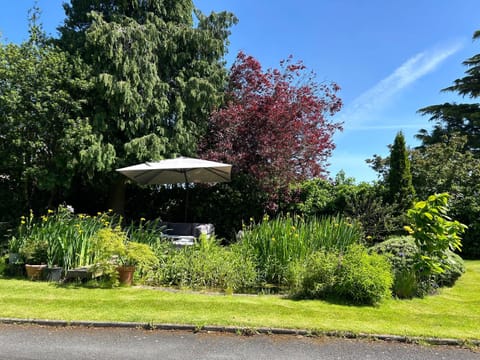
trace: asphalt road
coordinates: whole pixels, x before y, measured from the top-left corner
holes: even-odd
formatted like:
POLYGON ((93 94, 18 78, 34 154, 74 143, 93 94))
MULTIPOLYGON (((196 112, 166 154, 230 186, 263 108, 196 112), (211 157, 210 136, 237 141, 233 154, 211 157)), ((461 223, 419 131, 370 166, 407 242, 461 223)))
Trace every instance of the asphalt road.
POLYGON ((456 359, 461 360, 480 359, 480 353, 467 349, 443 346, 425 346, 379 341, 372 341, 329 338, 315 338, 292 336, 266 335, 243 336, 230 334, 187 332, 112 328, 58 327, 31 325, 12 325, 0 324, 0 359, 16 360, 37 359, 155 359, 193 359, 197 360, 210 359, 342 359, 397 360, 402 359, 417 360, 427 360, 456 359))

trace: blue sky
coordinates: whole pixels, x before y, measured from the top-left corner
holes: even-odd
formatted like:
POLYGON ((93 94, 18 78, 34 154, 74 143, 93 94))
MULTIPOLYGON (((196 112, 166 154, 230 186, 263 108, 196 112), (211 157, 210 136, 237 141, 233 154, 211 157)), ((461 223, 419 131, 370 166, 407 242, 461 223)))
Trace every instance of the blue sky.
MULTIPOLYGON (((194 0, 195 5, 205 12, 224 10, 232 11, 239 19, 239 24, 232 28, 229 51, 226 60, 230 64, 240 50, 257 58, 265 68, 277 67, 280 60, 292 55, 316 73, 318 81, 335 81, 342 89, 339 94, 345 105, 334 119, 344 122, 344 132, 335 136, 336 149, 330 161, 330 170, 332 177, 341 169, 359 181, 372 181, 377 177, 364 161, 375 154, 388 155, 388 148, 398 131, 403 130, 408 146, 418 145, 413 136, 422 128, 430 129, 432 125, 427 118, 417 114, 417 110, 425 106, 451 101, 469 101, 448 93, 440 93, 441 89, 450 85, 456 79, 464 75, 465 67, 460 63, 480 51, 480 42, 472 42, 473 32, 480 29, 480 2, 476 0, 410 0, 396 1, 374 0, 272 0, 268 1, 250 0, 194 0)), ((3 1, 0 16, 0 29, 4 42, 19 42, 27 38, 27 12, 34 0, 3 1)), ((42 12, 41 19, 47 32, 56 35, 55 29, 64 19, 62 0, 37 0, 42 12)))

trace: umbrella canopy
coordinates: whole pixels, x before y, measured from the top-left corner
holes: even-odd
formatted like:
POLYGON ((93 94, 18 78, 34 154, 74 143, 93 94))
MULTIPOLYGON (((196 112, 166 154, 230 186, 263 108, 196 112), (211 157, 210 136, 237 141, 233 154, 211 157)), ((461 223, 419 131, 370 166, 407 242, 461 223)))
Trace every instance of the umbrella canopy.
POLYGON ((183 157, 177 157, 179 158, 162 160, 157 162, 147 162, 115 170, 126 176, 140 184, 144 185, 163 184, 194 183, 208 183, 229 182, 231 178, 231 165, 212 161, 183 157))
POLYGON ((212 161, 183 157, 177 157, 179 158, 162 160, 157 162, 147 162, 115 170, 142 185, 167 184, 173 184, 186 183, 187 189, 185 203, 185 222, 187 219, 188 197, 188 183, 210 183, 229 182, 231 178, 231 165, 212 161))

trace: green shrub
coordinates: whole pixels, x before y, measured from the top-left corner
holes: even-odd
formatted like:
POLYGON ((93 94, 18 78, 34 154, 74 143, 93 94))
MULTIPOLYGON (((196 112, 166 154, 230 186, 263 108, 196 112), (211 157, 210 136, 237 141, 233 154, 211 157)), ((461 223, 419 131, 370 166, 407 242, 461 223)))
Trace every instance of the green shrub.
POLYGON ((391 296, 391 287, 393 283, 393 276, 390 263, 385 257, 378 254, 369 254, 366 248, 360 245, 355 245, 348 249, 342 257, 338 272, 338 280, 334 287, 335 293, 341 297, 351 301, 357 304, 375 304, 379 302, 383 299, 391 296))
POLYGON ((413 208, 408 210, 407 214, 411 224, 405 228, 413 237, 419 250, 419 256, 416 263, 417 269, 426 275, 439 274, 443 273, 448 266, 446 261, 447 255, 447 250, 455 251, 461 249, 461 239, 460 235, 464 232, 467 226, 455 220, 452 220, 447 216, 449 193, 430 195, 426 201, 421 201, 416 203, 413 208))
POLYGON ((457 279, 466 271, 465 264, 462 258, 457 254, 451 251, 446 251, 446 258, 442 260, 443 262, 442 267, 446 270, 442 273, 434 275, 436 283, 441 287, 444 286, 453 286, 457 279))
POLYGON ((298 263, 292 265, 291 271, 292 275, 290 279, 294 296, 309 298, 326 298, 333 297, 357 304, 375 304, 390 296, 390 291, 393 281, 390 263, 386 258, 378 254, 369 254, 366 248, 361 245, 353 245, 344 252, 332 252, 320 251, 313 254, 306 260, 303 271, 298 263))
POLYGON ((198 243, 193 246, 175 250, 172 246, 166 246, 159 243, 155 249, 162 264, 149 277, 149 282, 158 285, 172 285, 196 289, 203 288, 221 289, 230 292, 251 288, 255 285, 257 277, 254 263, 239 246, 235 245, 228 247, 222 247, 214 237, 201 236, 198 243))
POLYGON ((291 292, 295 297, 312 298, 325 298, 334 294, 334 286, 337 280, 337 272, 339 264, 339 257, 337 252, 327 252, 321 250, 310 255, 306 261, 297 261, 292 263, 289 267, 289 287, 291 292))
POLYGON ((394 276, 394 283, 392 289, 393 294, 400 298, 409 298, 417 296, 423 296, 434 291, 440 286, 452 286, 465 270, 464 263, 460 256, 450 251, 446 251, 446 258, 439 260, 445 270, 443 273, 427 275, 417 270, 416 262, 419 256, 419 251, 414 239, 410 236, 397 236, 389 239, 372 247, 369 251, 377 253, 383 254, 388 258, 392 265, 394 276))

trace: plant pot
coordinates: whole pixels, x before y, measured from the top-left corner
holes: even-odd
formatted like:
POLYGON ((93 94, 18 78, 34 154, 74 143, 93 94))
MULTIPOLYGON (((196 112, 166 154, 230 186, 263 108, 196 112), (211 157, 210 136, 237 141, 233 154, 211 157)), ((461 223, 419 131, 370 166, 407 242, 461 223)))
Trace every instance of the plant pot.
POLYGON ((73 269, 69 269, 66 274, 65 279, 65 280, 69 280, 86 281, 99 277, 103 274, 102 273, 99 269, 95 269, 91 266, 83 266, 85 267, 81 267, 73 269))
POLYGON ((117 269, 119 276, 119 280, 120 284, 125 285, 131 286, 133 282, 133 277, 135 270, 135 266, 118 266, 117 269))
POLYGON ((14 264, 15 264, 21 260, 20 254, 17 252, 9 252, 8 263, 13 265, 14 264))
POLYGON ((47 267, 45 270, 45 279, 48 281, 55 282, 59 282, 62 278, 63 267, 47 267))
POLYGON ((45 265, 36 265, 26 264, 25 267, 27 275, 27 277, 31 280, 38 280, 42 279, 42 275, 47 266, 45 265))

